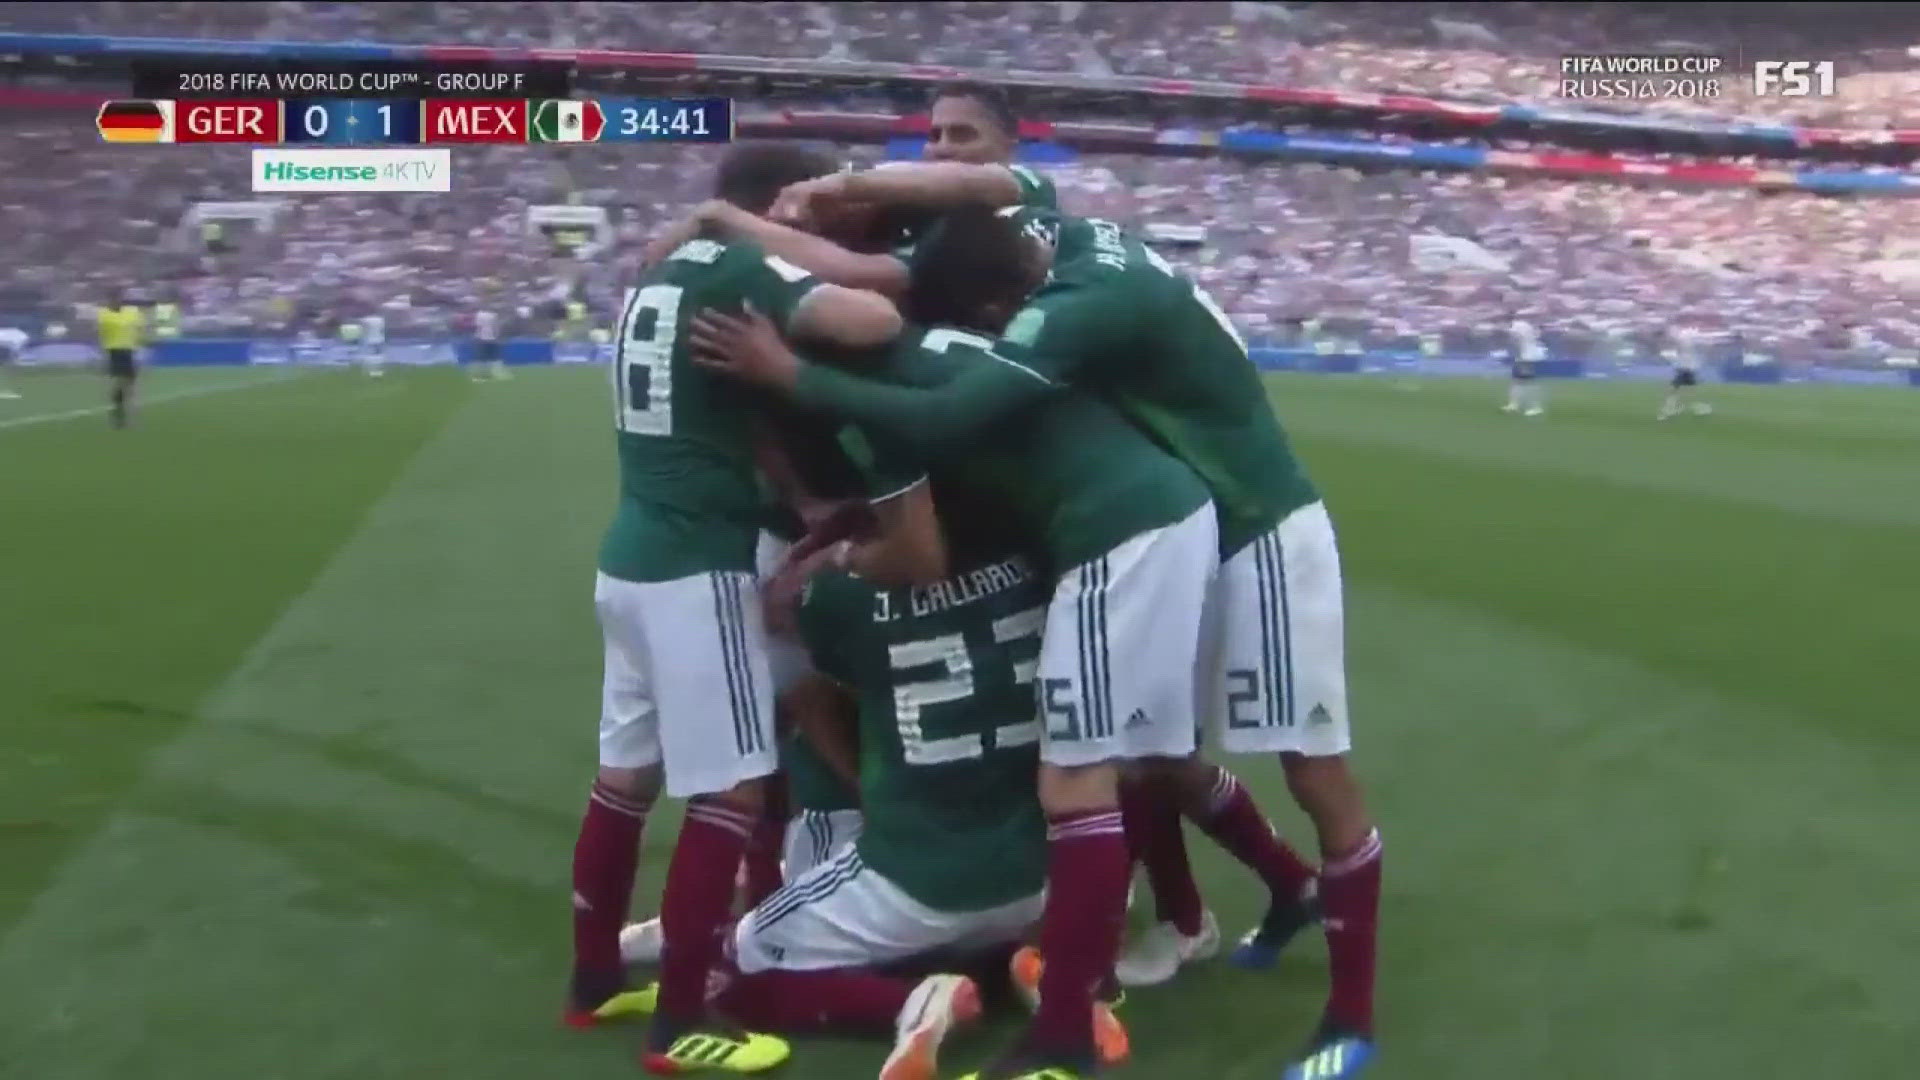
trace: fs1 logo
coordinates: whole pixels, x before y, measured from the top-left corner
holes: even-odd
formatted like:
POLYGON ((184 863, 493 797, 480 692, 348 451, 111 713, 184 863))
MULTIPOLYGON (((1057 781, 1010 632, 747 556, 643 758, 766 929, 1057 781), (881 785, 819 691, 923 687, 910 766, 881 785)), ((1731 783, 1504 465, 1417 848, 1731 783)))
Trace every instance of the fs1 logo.
POLYGON ((1835 66, 1833 61, 1782 61, 1764 60, 1754 62, 1754 95, 1760 97, 1776 96, 1780 97, 1831 96, 1835 91, 1835 66))

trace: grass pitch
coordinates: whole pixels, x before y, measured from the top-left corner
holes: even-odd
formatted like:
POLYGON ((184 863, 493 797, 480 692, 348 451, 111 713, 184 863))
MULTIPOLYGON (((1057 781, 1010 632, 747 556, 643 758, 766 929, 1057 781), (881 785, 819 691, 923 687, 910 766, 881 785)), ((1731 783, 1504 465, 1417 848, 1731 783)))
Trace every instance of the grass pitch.
MULTIPOLYGON (((135 430, 108 431, 93 377, 28 376, 23 400, 0 403, 0 1077, 25 1080, 337 1080, 636 1076, 630 1031, 563 1032, 556 1023, 568 952, 568 854, 592 763, 600 653, 590 605, 593 552, 614 495, 607 397, 598 371, 557 368, 477 387, 452 370, 397 371, 382 381, 338 372, 160 371, 135 430)), ((1492 383, 1286 377, 1272 394, 1330 503, 1346 555, 1358 757, 1387 839, 1381 994, 1382 1080, 1893 1077, 1920 1057, 1920 924, 1911 915, 1920 887, 1920 734, 1911 699, 1920 644, 1920 392, 1815 388, 1706 388, 1717 415, 1655 423, 1658 386, 1557 384, 1544 422, 1502 415, 1492 383)), ((1132 999, 1136 1077, 1270 1078, 1315 1018, 1325 983, 1324 949, 1310 939, 1269 976, 1209 965, 1132 999)), ((1261 903, 1250 879, 1195 836, 1205 895, 1234 933, 1261 903)), ((884 1051, 856 1043, 804 1041, 783 1075, 801 1080, 871 1076, 884 1051)), ((1293 838, 1307 836, 1267 761, 1233 761, 1293 838)), ((673 819, 653 822, 638 904, 654 896, 673 819)), ((948 1061, 956 1076, 998 1045, 996 1030, 957 1041, 948 1061)))

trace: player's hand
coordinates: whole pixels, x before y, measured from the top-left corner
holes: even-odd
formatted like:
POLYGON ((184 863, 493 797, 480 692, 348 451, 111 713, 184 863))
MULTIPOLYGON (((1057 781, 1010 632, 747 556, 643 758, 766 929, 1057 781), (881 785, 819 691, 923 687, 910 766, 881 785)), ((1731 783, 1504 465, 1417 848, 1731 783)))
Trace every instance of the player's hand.
POLYGON ((768 632, 773 635, 787 637, 797 633, 799 605, 808 575, 803 573, 800 564, 785 565, 766 581, 762 588, 763 619, 768 632))
POLYGON ((797 381, 803 362, 786 344, 771 321, 748 305, 738 317, 711 309, 702 310, 692 322, 690 338, 696 363, 743 381, 779 390, 791 390, 797 381))
POLYGON ((823 209, 838 201, 845 201, 848 196, 845 174, 834 174, 798 182, 783 188, 768 211, 769 220, 802 228, 810 228, 817 223, 823 209))

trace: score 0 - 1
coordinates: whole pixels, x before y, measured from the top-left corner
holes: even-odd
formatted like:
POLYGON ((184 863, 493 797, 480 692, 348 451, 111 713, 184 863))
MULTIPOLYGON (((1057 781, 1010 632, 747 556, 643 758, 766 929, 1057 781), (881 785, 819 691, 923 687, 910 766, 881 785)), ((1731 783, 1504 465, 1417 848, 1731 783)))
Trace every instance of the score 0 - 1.
POLYGON ((415 99, 368 99, 300 98, 286 100, 284 142, 290 144, 329 145, 417 145, 421 143, 422 101, 415 99))

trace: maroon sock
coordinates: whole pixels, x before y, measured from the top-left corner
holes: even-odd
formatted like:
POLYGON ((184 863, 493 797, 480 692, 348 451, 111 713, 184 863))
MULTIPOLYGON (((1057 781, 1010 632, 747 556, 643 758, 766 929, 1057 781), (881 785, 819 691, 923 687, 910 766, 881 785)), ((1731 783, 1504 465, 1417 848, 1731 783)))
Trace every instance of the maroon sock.
POLYGON ((597 781, 592 788, 576 843, 572 863, 576 979, 606 984, 608 994, 619 987, 623 972, 617 937, 627 918, 638 857, 639 844, 650 802, 626 796, 597 781))
POLYGON ((1378 830, 1373 830, 1354 852, 1328 861, 1321 875, 1320 894, 1331 972, 1331 989, 1326 1020, 1348 1030, 1370 1035, 1372 1028, 1378 913, 1382 868, 1382 847, 1378 830))
POLYGON ((708 976, 720 954, 721 932, 730 920, 731 904, 743 853, 754 824, 754 815, 709 796, 691 798, 669 867, 661 901, 662 949, 658 1014, 676 1023, 695 1024, 704 1014, 708 976))
POLYGON ((781 859, 789 814, 784 793, 778 784, 769 788, 768 798, 749 838, 744 857, 745 891, 741 898, 742 911, 752 910, 783 885, 781 859))
POLYGON ((1129 864, 1121 814, 1115 809, 1049 816, 1047 894, 1040 934, 1040 948, 1044 963, 1039 990, 1040 1000, 1030 1035, 1037 1044, 1082 1053, 1093 1046, 1092 1010, 1097 988, 1111 971, 1118 951, 1125 917, 1125 897, 1129 864))
POLYGON ((842 1034, 865 1037, 892 1035, 896 1019, 916 983, 857 969, 830 969, 813 971, 770 970, 749 975, 736 974, 716 1004, 733 1020, 755 1031, 789 1034, 842 1034))
POLYGON ((1257 874, 1277 899, 1297 899, 1314 875, 1312 868, 1289 846, 1277 836, 1271 824, 1233 774, 1216 766, 1215 780, 1204 815, 1195 823, 1224 849, 1257 874))
POLYGON ((1131 856, 1144 865, 1159 921, 1173 924, 1182 934, 1195 935, 1201 930, 1203 905, 1186 846, 1180 809, 1171 789, 1156 779, 1130 781, 1121 788, 1121 806, 1131 856))

